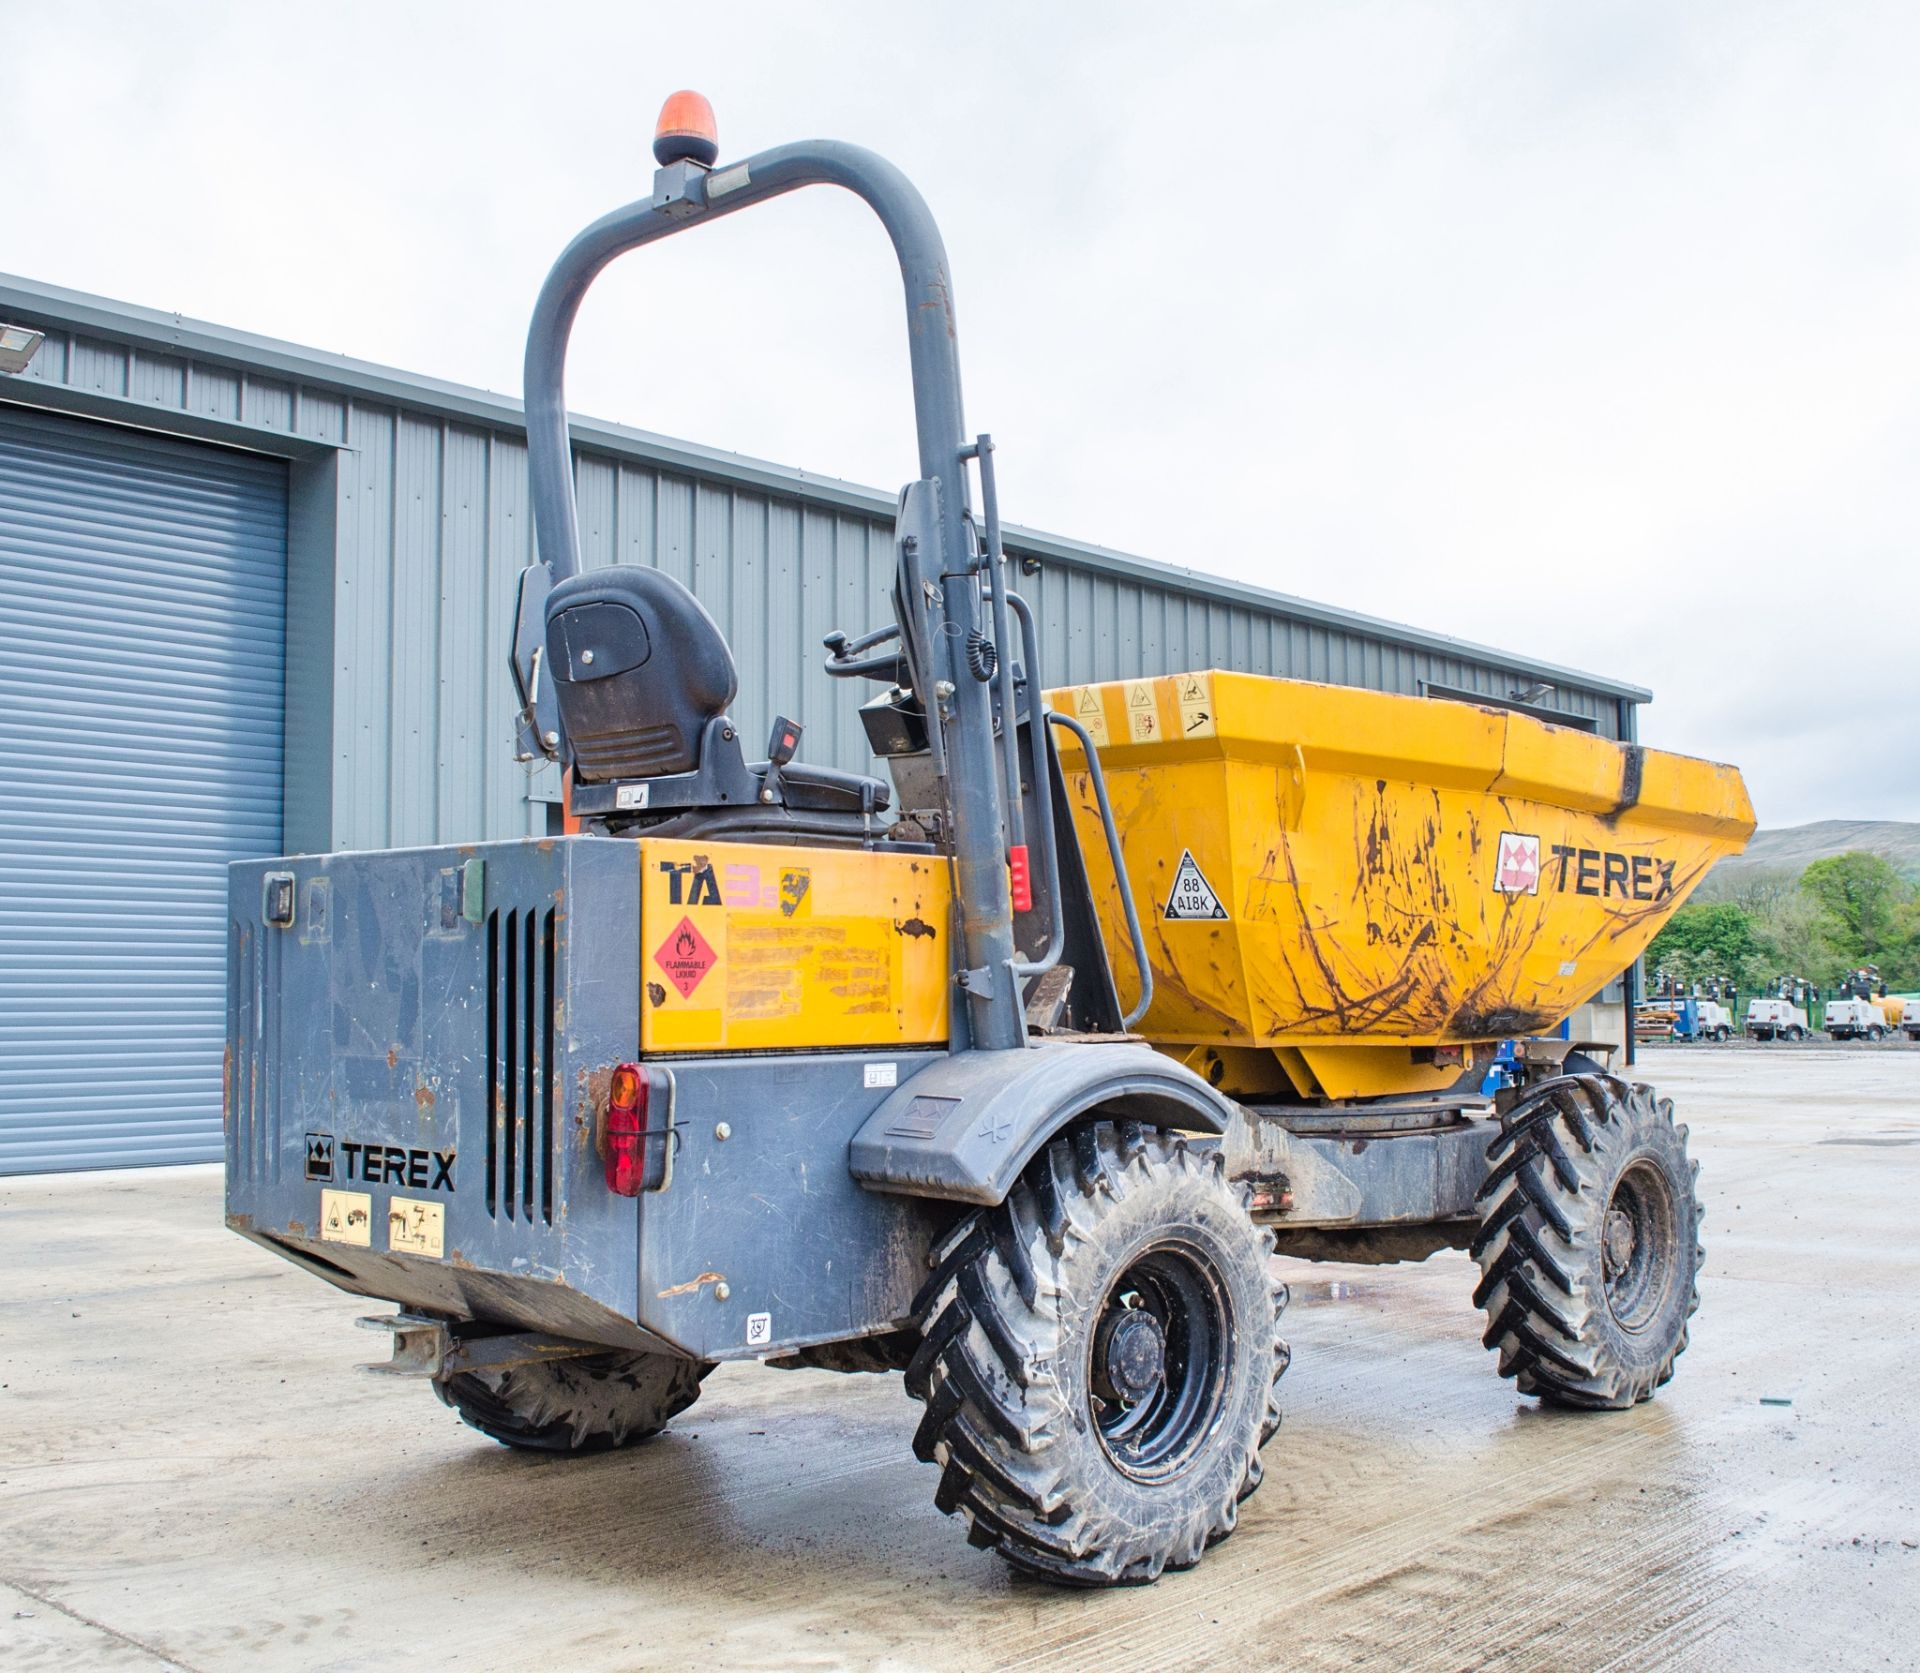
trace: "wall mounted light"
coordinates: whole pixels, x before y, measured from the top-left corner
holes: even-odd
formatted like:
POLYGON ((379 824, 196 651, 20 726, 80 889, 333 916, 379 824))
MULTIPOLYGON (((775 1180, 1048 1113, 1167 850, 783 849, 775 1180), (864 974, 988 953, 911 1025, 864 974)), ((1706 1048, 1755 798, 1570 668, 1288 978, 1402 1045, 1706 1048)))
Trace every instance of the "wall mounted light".
POLYGON ((44 332, 23 326, 0 323, 0 373, 13 374, 25 370, 44 340, 44 332))

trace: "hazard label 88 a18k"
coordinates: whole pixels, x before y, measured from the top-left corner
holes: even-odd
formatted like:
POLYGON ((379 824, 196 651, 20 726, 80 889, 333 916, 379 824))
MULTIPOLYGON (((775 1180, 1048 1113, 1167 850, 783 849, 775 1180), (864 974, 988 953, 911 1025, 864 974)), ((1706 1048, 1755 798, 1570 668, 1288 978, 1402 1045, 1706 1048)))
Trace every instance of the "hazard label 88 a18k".
POLYGON ((1225 920, 1229 916, 1217 892, 1201 870, 1190 850, 1183 849, 1163 911, 1163 917, 1169 921, 1196 920, 1225 920))

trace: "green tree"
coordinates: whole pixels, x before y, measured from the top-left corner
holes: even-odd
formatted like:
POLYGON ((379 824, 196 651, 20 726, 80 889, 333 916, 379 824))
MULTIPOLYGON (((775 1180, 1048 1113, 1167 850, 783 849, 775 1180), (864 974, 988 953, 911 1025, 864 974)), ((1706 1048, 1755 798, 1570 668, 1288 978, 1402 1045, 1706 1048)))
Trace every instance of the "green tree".
POLYGON ((1896 908, 1888 942, 1879 961, 1883 976, 1892 992, 1920 989, 1920 890, 1916 890, 1913 898, 1896 908))
POLYGON ((1856 850, 1810 863, 1800 878, 1799 890, 1843 926, 1843 934, 1837 938, 1848 952, 1857 952, 1862 962, 1878 962, 1895 938, 1902 910, 1913 899, 1913 890, 1883 857, 1870 852, 1856 850))
POLYGON ((1826 988, 1844 971, 1859 964, 1846 939, 1845 926, 1808 893, 1784 896, 1761 911, 1751 922, 1758 956, 1750 968, 1755 986, 1783 974, 1804 977, 1826 988))
POLYGON ((1720 970, 1738 972, 1759 952, 1749 911, 1732 902, 1692 902, 1682 905, 1650 944, 1646 957, 1649 969, 1666 970, 1685 982, 1710 973, 1702 968, 1703 955, 1712 954, 1720 970))
POLYGON ((1920 889, 1909 883, 1882 857, 1869 852, 1853 851, 1811 863, 1798 877, 1788 872, 1758 873, 1710 898, 1698 897, 1679 908, 1648 949, 1648 968, 1686 983, 1718 975, 1733 975, 1744 994, 1758 993, 1783 974, 1804 977, 1826 987, 1861 964, 1876 964, 1892 990, 1920 988, 1920 889))

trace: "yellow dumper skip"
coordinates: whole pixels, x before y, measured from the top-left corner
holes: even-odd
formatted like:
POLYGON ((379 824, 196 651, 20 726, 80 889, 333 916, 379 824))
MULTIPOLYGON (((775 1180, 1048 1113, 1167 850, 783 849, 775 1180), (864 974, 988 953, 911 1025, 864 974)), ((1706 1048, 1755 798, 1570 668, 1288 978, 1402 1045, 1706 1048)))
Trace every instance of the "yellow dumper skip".
MULTIPOLYGON (((1048 701, 1086 726, 1101 754, 1154 975, 1155 995, 1138 1031, 1240 1095, 1363 1096, 1449 1087, 1472 1061, 1472 1045, 1549 1030, 1629 965, 1719 857, 1744 848, 1755 818, 1736 769, 1607 740, 1496 708, 1217 671, 1060 689, 1048 701)), ((1060 733, 1068 794, 1122 991, 1137 979, 1082 750, 1060 733)))

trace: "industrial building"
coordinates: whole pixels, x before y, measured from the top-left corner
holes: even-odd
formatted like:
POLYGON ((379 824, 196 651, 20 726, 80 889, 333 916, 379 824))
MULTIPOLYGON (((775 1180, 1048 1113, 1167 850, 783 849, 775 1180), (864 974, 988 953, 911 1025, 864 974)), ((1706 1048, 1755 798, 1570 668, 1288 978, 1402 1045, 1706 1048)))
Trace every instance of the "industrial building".
MULTIPOLYGON (((0 1174, 206 1160, 219 1157, 228 861, 285 852, 433 844, 546 832, 556 815, 557 780, 514 764, 507 640, 517 575, 533 556, 521 409, 515 400, 20 279, 0 277, 0 983, 0 1174)), ((586 562, 655 564, 691 585, 732 641, 744 681, 735 712, 750 738, 764 734, 776 706, 806 723, 808 758, 855 769, 869 764, 853 705, 820 671, 822 635, 880 621, 893 570, 894 495, 587 418, 573 423, 586 562)), ((1219 667, 1415 694, 1480 697, 1630 740, 1644 689, 1031 530, 1011 528, 1007 540, 1042 623, 1050 684, 1219 667)))

